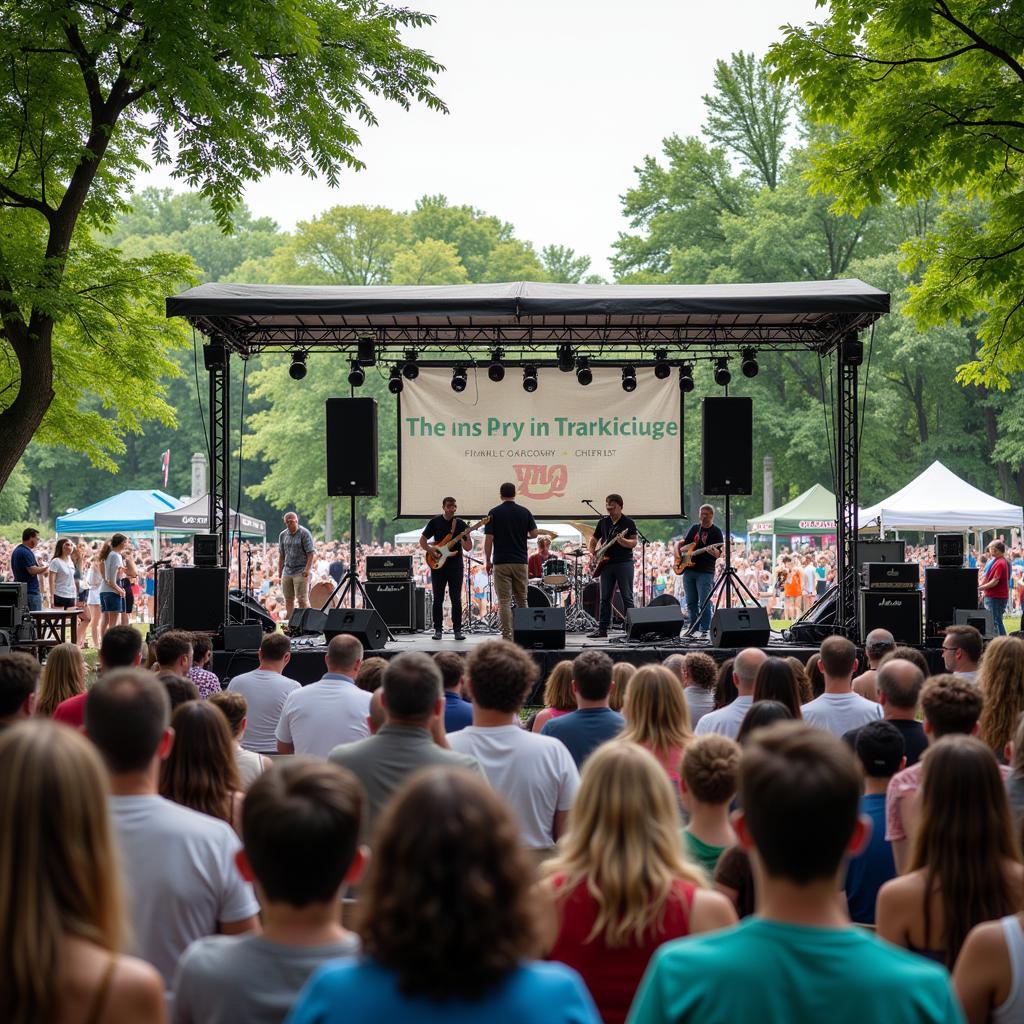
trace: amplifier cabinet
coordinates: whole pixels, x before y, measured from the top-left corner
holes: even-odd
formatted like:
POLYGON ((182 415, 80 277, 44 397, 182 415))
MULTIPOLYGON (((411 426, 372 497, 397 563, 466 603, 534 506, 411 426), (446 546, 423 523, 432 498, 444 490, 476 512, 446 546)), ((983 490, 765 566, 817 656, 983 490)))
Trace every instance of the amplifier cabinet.
POLYGON ((369 599, 386 624, 393 630, 414 631, 416 622, 415 601, 415 585, 411 582, 367 582, 364 586, 369 599))
POLYGON ((861 589, 860 594, 860 617, 863 640, 871 630, 880 628, 889 630, 898 644, 920 645, 922 641, 922 596, 920 591, 881 591, 861 589))
POLYGON ((407 581, 412 578, 413 559, 411 555, 386 555, 382 556, 372 555, 366 557, 366 580, 374 582, 407 581))
POLYGON ((869 562, 864 564, 864 584, 867 589, 874 590, 918 590, 920 579, 920 569, 918 563, 894 562, 869 562))

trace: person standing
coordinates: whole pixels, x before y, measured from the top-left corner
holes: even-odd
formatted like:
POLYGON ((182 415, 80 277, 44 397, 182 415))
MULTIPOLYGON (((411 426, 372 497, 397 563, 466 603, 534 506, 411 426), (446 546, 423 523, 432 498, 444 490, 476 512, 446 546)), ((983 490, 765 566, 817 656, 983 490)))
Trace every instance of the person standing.
POLYGON ((131 615, 134 609, 134 599, 133 584, 137 581, 138 573, 134 559, 134 553, 131 539, 128 539, 122 552, 124 563, 118 582, 124 592, 124 605, 118 625, 131 626, 131 615))
POLYGON ((315 545, 312 535, 308 529, 300 525, 296 512, 288 512, 284 517, 285 528, 279 535, 279 566, 282 590, 284 595, 286 608, 286 617, 290 619, 294 607, 308 608, 308 596, 309 576, 315 555, 315 545))
POLYGON ((502 483, 498 492, 502 501, 488 512, 491 521, 484 528, 485 571, 494 578, 494 585, 498 600, 502 639, 512 641, 512 600, 520 608, 527 608, 528 563, 527 540, 537 537, 540 532, 531 512, 515 502, 516 488, 514 483, 502 483))
POLYGON ((617 494, 609 494, 605 500, 607 515, 599 519, 594 534, 587 544, 592 555, 603 545, 614 539, 614 544, 604 553, 607 560, 600 574, 600 604, 598 628, 588 635, 592 638, 606 637, 611 620, 612 598, 617 585, 625 612, 634 607, 633 592, 634 563, 633 550, 637 543, 637 530, 633 520, 623 515, 623 498, 617 494))
POLYGON ((983 594, 985 607, 992 615, 995 633, 999 636, 1006 636, 1006 630, 1002 620, 1009 597, 1010 566, 1005 556, 1005 545, 1000 541, 993 541, 987 548, 991 560, 986 568, 979 588, 983 594))
MULTIPOLYGON (((73 561, 74 545, 70 539, 65 537, 57 540, 52 558, 49 563, 50 593, 53 606, 62 609, 74 609, 78 602, 78 585, 75 579, 75 566, 73 561)), ((72 642, 78 643, 78 622, 76 618, 71 623, 72 642)))
POLYGON ((99 554, 99 559, 102 581, 99 589, 100 605, 102 613, 101 636, 109 629, 120 624, 120 617, 125 608, 125 590, 118 581, 124 561, 121 553, 128 543, 128 539, 124 534, 116 533, 102 547, 99 554))
MULTIPOLYGON (((462 589, 464 574, 461 552, 453 552, 438 569, 431 569, 431 581, 433 597, 432 609, 434 629, 433 640, 442 640, 444 602, 446 588, 450 598, 454 640, 461 641, 465 639, 462 630, 462 589)), ((426 552, 434 551, 438 556, 442 550, 436 546, 447 537, 453 537, 466 530, 469 524, 456 516, 457 504, 455 497, 445 497, 442 501, 442 513, 427 522, 419 539, 419 546, 426 552)), ((468 534, 461 540, 461 548, 466 551, 472 551, 472 540, 468 534)))
POLYGON ((26 584, 28 605, 31 611, 42 611, 42 595, 39 578, 47 572, 48 568, 45 562, 39 563, 33 549, 39 544, 39 531, 33 528, 26 528, 22 534, 22 542, 14 548, 11 554, 11 569, 15 581, 26 584))
POLYGON ((686 600, 690 623, 697 623, 695 630, 705 632, 709 631, 713 609, 708 601, 714 579, 715 565, 725 539, 720 528, 714 525, 714 509, 710 504, 703 504, 699 510, 699 522, 691 527, 681 542, 677 545, 676 558, 679 558, 681 548, 685 545, 696 544, 696 549, 707 548, 711 549, 693 557, 693 567, 685 570, 683 574, 686 600), (703 606, 703 613, 698 616, 703 606))

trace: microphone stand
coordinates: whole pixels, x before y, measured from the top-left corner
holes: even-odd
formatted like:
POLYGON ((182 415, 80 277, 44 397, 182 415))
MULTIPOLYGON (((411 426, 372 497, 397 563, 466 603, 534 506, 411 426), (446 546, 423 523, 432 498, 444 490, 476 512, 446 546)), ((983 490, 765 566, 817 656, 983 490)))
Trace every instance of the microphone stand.
POLYGON ((647 606, 649 599, 649 591, 646 573, 646 546, 649 541, 638 526, 636 532, 641 545, 642 578, 641 579, 641 606, 647 606))

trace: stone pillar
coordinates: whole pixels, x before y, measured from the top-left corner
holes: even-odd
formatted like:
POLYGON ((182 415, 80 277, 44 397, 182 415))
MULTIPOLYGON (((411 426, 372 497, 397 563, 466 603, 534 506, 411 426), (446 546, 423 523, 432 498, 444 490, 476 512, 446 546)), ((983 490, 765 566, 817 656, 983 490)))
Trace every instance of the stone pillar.
POLYGON ((766 514, 775 508, 774 497, 774 458, 770 455, 765 455, 763 459, 763 513, 766 514))
POLYGON ((194 453, 191 459, 192 472, 191 477, 191 495, 192 499, 206 495, 209 489, 208 478, 208 465, 207 456, 203 453, 194 453))

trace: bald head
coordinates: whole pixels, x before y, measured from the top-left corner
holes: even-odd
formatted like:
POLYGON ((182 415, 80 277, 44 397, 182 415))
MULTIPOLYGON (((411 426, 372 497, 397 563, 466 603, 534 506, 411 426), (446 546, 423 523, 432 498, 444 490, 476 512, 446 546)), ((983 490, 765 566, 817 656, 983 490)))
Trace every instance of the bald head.
POLYGON ((912 714, 916 711, 921 689, 924 683, 924 676, 919 667, 908 660, 897 658, 888 659, 877 671, 877 680, 882 703, 885 707, 886 717, 892 717, 892 712, 900 712, 912 714))
POLYGON ((870 668, 877 668, 879 660, 895 647, 895 638, 889 630, 879 628, 869 632, 865 639, 865 650, 870 668))
POLYGON ((752 695, 757 674, 760 667, 768 658, 763 651, 757 648, 745 648, 738 653, 734 659, 732 668, 734 681, 739 695, 743 696, 752 695))

